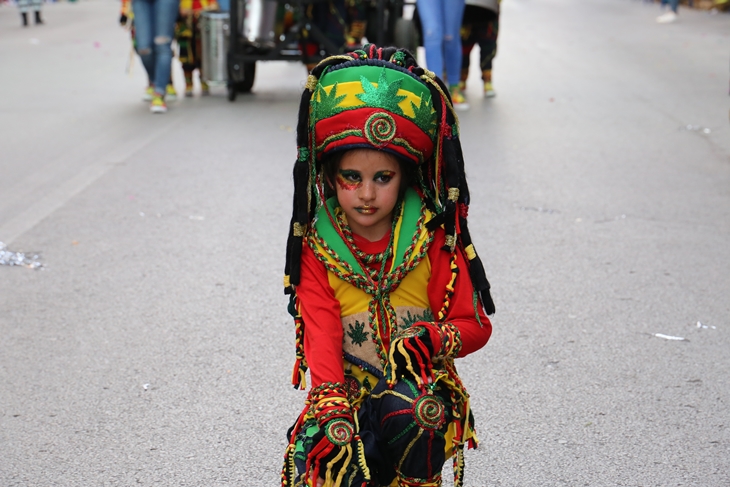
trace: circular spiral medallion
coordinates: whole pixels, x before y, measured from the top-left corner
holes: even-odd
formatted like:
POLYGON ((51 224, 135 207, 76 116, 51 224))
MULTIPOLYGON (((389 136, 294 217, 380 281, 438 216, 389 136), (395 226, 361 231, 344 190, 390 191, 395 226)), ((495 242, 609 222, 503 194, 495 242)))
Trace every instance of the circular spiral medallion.
POLYGON ((414 400, 413 411, 413 416, 416 423, 422 428, 428 430, 436 430, 441 428, 445 421, 445 407, 442 400, 439 397, 429 393, 425 393, 414 400))
POLYGON ((391 141, 395 137, 396 131, 396 123, 392 116, 383 112, 379 112, 371 115, 365 122, 364 131, 365 136, 370 143, 377 146, 384 145, 391 141))
POLYGON ((354 426, 348 421, 341 418, 336 418, 328 422, 325 427, 325 434, 331 443, 337 446, 343 446, 350 443, 354 434, 354 426))

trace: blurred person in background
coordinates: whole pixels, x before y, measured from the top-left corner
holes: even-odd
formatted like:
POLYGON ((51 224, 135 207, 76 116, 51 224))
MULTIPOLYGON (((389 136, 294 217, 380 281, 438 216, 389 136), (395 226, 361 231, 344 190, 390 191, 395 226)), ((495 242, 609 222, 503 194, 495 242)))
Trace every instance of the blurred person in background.
POLYGON ((141 59, 149 78, 151 91, 150 112, 155 113, 165 113, 167 109, 165 98, 167 86, 171 83, 171 64, 173 56, 171 46, 175 28, 175 24, 179 12, 180 0, 132 0, 132 7, 134 14, 134 36, 137 52, 141 59))
POLYGON ((468 75, 470 64, 470 54, 475 44, 479 44, 480 54, 480 65, 482 73, 483 88, 485 97, 496 97, 492 84, 492 63, 497 51, 497 41, 499 25, 499 12, 500 0, 466 0, 461 32, 462 44, 462 62, 460 86, 464 91, 468 75))
POLYGON ((465 4, 465 0, 417 0, 417 9, 422 28, 423 42, 426 55, 426 64, 429 70, 434 72, 438 77, 445 77, 449 87, 454 108, 467 110, 468 106, 459 86, 462 58, 460 32, 465 4))
MULTIPOLYGON (((186 82, 185 97, 193 97, 193 75, 196 68, 200 74, 202 50, 199 23, 200 14, 205 11, 218 9, 218 4, 216 0, 180 0, 180 16, 176 25, 175 36, 179 49, 179 59, 182 65, 186 82)), ((210 89, 201 76, 200 81, 202 94, 207 95, 210 89)))
POLYGON ((19 8, 21 16, 22 22, 22 27, 27 27, 29 23, 28 22, 28 14, 31 10, 34 12, 35 22, 36 25, 42 25, 43 23, 41 16, 41 9, 43 0, 18 0, 17 4, 19 8))
MULTIPOLYGON (((134 23, 134 15, 131 3, 131 0, 122 0, 122 4, 121 8, 119 21, 121 26, 129 29, 131 38, 133 51, 136 52, 135 30, 134 23)), ((172 101, 177 98, 177 94, 171 81, 166 87, 165 100, 172 101)), ((152 80, 148 80, 148 87, 142 99, 144 102, 151 102, 154 93, 152 80)), ((130 58, 130 70, 132 60, 130 58)), ((172 62, 171 64, 171 71, 172 69, 172 62)))
POLYGON ((655 20, 659 23, 670 23, 674 22, 678 20, 678 8, 679 0, 662 0, 661 3, 662 8, 669 6, 669 10, 662 14, 655 20))

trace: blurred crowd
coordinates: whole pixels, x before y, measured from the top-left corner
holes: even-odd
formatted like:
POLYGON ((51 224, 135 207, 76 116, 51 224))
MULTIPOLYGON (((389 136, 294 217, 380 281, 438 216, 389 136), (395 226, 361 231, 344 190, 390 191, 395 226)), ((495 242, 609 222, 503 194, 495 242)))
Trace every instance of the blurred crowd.
MULTIPOLYGON (((149 81, 143 99, 148 102, 151 113, 165 113, 168 108, 167 103, 178 96, 171 78, 173 56, 177 57, 183 68, 185 79, 185 96, 194 96, 194 71, 199 73, 201 95, 209 93, 209 87, 200 72, 203 53, 201 38, 200 21, 202 13, 228 10, 228 5, 214 0, 122 0, 119 23, 129 29, 134 48, 146 70, 149 81)), ((494 97, 495 92, 492 82, 492 61, 496 55, 499 24, 499 0, 416 0, 413 15, 422 39, 428 68, 447 81, 454 106, 458 109, 468 109, 464 91, 469 74, 471 52, 476 45, 480 50, 480 65, 484 97, 494 97)), ((330 45, 338 46, 342 52, 359 48, 367 39, 367 34, 373 35, 373 0, 330 0, 308 4, 305 12, 308 17, 323 33, 330 45)), ((318 44, 306 43, 300 46, 309 56, 322 48, 318 44)), ((257 0, 246 0, 247 4, 257 0)))
MULTIPOLYGON (((120 24, 129 30, 134 52, 139 56, 148 76, 148 85, 143 96, 152 113, 166 113, 167 103, 178 96, 172 81, 173 59, 177 58, 182 67, 185 80, 185 97, 193 96, 195 91, 194 80, 198 74, 200 95, 209 94, 208 82, 201 72, 201 62, 206 54, 202 50, 201 16, 208 12, 229 12, 231 0, 121 0, 120 24)), ((478 45, 483 97, 496 96, 492 78, 493 61, 496 55, 499 30, 500 0, 409 0, 416 45, 401 45, 414 50, 418 44, 424 48, 426 67, 447 82, 455 109, 468 109, 465 91, 471 65, 471 52, 478 45)), ((319 43, 308 40, 299 44, 303 60, 325 51, 331 54, 356 50, 366 42, 375 42, 378 34, 376 26, 383 26, 373 17, 378 0, 330 0, 317 2, 302 0, 307 20, 319 28, 325 38, 319 43)), ((44 0, 0 0, 0 3, 17 3, 23 27, 44 25, 42 10, 44 0)), ((663 24, 677 22, 680 0, 660 0, 661 8, 665 10, 655 21, 663 24)), ((284 12, 277 21, 290 26, 294 24, 291 18, 293 10, 282 0, 278 0, 279 9, 284 12)), ((239 12, 260 7, 266 0, 237 0, 239 12)), ((730 0, 682 0, 691 6, 697 1, 711 1, 715 5, 727 5, 730 0)), ((307 62, 307 68, 311 70, 315 65, 307 62)), ((391 5, 394 0, 385 0, 386 4, 391 5)))

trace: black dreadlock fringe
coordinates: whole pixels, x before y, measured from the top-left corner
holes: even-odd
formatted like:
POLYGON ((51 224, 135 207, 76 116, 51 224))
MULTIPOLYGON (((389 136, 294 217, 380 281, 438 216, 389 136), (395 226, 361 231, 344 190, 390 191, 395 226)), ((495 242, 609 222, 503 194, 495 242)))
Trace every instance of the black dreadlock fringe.
POLYGON ((312 94, 307 88, 302 94, 299 107, 297 126, 297 144, 299 148, 304 147, 308 147, 308 118, 309 106, 312 94))
MULTIPOLYGON (((458 139, 454 137, 448 137, 443 142, 444 146, 443 150, 443 154, 445 166, 445 173, 446 183, 448 188, 459 188, 463 179, 462 175, 459 171, 459 165, 457 159, 457 151, 455 147, 458 143, 458 139)), ((456 220, 457 216, 456 211, 456 201, 448 199, 445 204, 445 215, 444 228, 447 235, 456 236, 456 220)), ((453 250, 448 244, 444 246, 444 250, 453 250)))
POLYGON ((304 228, 308 221, 309 208, 308 185, 309 170, 307 153, 308 147, 308 113, 311 94, 310 90, 304 90, 300 102, 297 127, 297 135, 298 157, 294 165, 293 175, 294 187, 292 218, 290 222, 285 269, 285 276, 289 276, 289 283, 285 287, 285 294, 293 294, 293 286, 300 283, 300 267, 303 238, 301 235, 295 236, 294 231, 295 224, 299 224, 300 228, 304 228))
MULTIPOLYGON (((441 95, 434 85, 430 83, 427 83, 436 115, 436 119, 440 125, 443 114, 443 108, 441 103, 435 101, 441 99, 441 95)), ((427 169, 427 175, 426 184, 429 190, 433 192, 438 198, 439 188, 439 183, 436 179, 435 169, 434 164, 428 164, 427 169)), ((440 213, 444 210, 442 208, 436 213, 440 213)), ((432 157, 436 157, 435 153, 432 157)), ((433 231, 433 228, 429 229, 433 231)))
MULTIPOLYGON (((491 286, 486 276, 482 262, 477 254, 473 259, 468 261, 470 275, 473 287, 479 294, 481 298, 482 304, 487 315, 491 315, 495 313, 495 305, 491 296, 490 290, 491 286)), ((469 247, 472 243, 468 227, 466 218, 460 217, 460 229, 461 231, 460 238, 463 248, 469 247)))

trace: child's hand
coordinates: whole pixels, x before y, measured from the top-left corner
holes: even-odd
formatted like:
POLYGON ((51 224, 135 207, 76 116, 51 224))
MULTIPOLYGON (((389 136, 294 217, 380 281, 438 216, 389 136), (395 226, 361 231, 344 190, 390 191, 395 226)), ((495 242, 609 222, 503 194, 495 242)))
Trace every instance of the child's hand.
POLYGON ((391 344, 389 359, 392 377, 399 379, 405 377, 411 377, 420 385, 433 382, 433 367, 432 360, 434 353, 434 348, 428 331, 425 326, 415 325, 402 332, 391 344))
POLYGON ((325 477, 329 475, 335 478, 346 470, 352 460, 353 455, 357 455, 357 446, 354 442, 355 435, 352 421, 342 418, 335 418, 321 425, 320 430, 311 438, 314 445, 309 455, 307 466, 311 478, 316 478, 316 486, 321 487, 324 483, 325 477))

